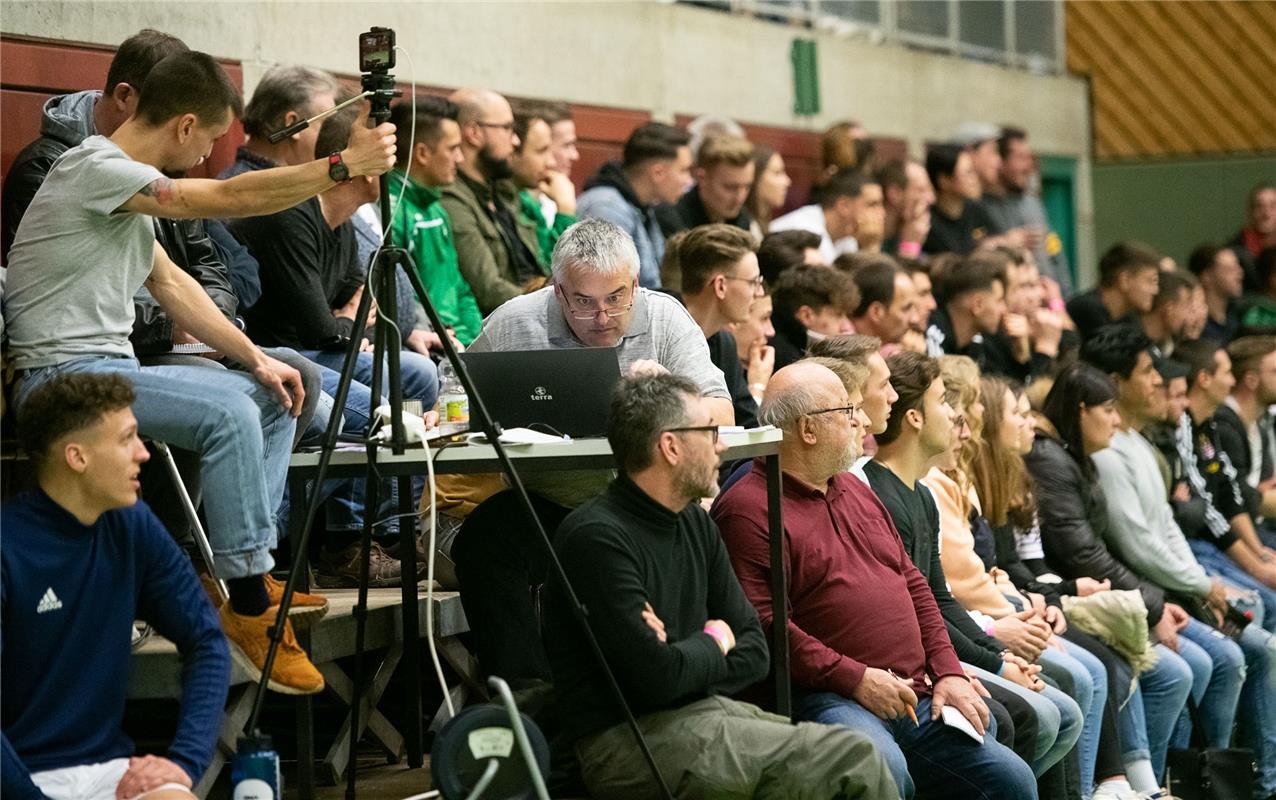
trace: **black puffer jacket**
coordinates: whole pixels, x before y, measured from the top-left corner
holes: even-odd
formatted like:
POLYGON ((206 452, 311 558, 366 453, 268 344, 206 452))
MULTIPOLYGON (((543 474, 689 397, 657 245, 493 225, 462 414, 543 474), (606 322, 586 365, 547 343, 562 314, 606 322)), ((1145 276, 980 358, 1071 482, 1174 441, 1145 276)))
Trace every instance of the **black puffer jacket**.
POLYGON ((1166 597, 1161 589, 1135 575, 1109 551, 1104 542, 1110 524, 1101 489, 1094 480, 1087 478, 1060 440, 1039 430, 1031 451, 1025 458, 1027 467, 1036 482, 1043 547, 1048 565, 1059 575, 1068 579, 1087 577, 1098 580, 1109 579, 1114 590, 1139 590, 1148 610, 1149 625, 1154 625, 1161 619, 1166 597))

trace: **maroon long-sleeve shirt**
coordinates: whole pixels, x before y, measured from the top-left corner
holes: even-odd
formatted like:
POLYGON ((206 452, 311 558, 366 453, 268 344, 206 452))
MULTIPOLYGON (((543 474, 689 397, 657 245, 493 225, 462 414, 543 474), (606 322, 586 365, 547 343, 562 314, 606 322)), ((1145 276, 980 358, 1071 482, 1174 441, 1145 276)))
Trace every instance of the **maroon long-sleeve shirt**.
MULTIPOLYGON (((914 688, 921 691, 924 677, 965 676, 927 581, 910 559, 884 506, 868 487, 848 472, 833 477, 825 494, 785 474, 782 505, 785 531, 785 563, 790 609, 788 633, 793 683, 810 691, 833 691, 849 698, 868 667, 893 670, 897 676, 914 680, 914 688)), ((740 583, 768 632, 771 624, 770 555, 764 466, 760 460, 716 502, 712 515, 719 527, 740 583)))

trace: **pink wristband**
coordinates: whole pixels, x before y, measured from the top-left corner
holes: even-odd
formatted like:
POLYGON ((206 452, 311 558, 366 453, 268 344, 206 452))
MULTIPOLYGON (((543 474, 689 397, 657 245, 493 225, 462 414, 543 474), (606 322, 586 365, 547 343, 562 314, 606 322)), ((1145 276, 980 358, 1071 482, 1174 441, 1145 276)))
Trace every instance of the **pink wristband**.
POLYGON ((922 246, 920 242, 902 241, 898 245, 898 254, 903 257, 916 259, 920 254, 922 246))

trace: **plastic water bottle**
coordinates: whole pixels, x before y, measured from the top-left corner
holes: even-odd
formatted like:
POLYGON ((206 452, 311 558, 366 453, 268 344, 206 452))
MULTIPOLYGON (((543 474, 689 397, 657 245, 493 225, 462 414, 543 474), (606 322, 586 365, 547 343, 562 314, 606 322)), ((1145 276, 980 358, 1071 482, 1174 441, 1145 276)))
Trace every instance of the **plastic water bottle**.
POLYGON ((232 772, 233 800, 277 800, 282 797, 282 780, 279 757, 269 736, 259 733, 239 736, 237 750, 232 762, 232 772))
POLYGON ((456 431, 469 425, 469 407, 467 395, 450 362, 445 360, 439 366, 440 388, 438 407, 440 427, 456 431))

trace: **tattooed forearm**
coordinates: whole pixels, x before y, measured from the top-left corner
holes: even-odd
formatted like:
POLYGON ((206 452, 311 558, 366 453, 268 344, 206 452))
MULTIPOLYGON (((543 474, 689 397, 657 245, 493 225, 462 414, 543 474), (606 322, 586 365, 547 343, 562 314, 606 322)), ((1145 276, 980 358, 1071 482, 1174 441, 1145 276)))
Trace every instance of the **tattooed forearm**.
POLYGON ((167 204, 173 201, 176 197, 176 187, 173 181, 168 178, 160 178, 153 181, 141 189, 140 193, 147 196, 153 197, 161 204, 167 204))

